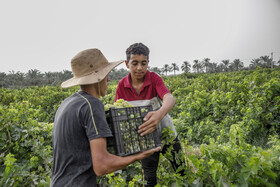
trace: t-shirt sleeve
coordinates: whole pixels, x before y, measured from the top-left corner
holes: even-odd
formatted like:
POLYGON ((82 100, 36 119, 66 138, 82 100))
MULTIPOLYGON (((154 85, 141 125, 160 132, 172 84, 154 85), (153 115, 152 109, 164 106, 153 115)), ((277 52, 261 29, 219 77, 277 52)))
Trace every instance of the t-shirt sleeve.
POLYGON ((160 98, 161 99, 163 99, 164 95, 171 92, 169 90, 164 83, 163 79, 159 76, 156 74, 155 74, 151 77, 153 77, 152 80, 154 80, 155 85, 157 94, 160 98))
POLYGON ((86 104, 84 105, 83 110, 83 116, 84 120, 82 119, 80 120, 83 120, 85 131, 89 141, 94 139, 103 137, 103 138, 112 136, 112 133, 108 125, 105 114, 104 109, 104 107, 101 101, 97 101, 99 102, 90 102, 86 104))

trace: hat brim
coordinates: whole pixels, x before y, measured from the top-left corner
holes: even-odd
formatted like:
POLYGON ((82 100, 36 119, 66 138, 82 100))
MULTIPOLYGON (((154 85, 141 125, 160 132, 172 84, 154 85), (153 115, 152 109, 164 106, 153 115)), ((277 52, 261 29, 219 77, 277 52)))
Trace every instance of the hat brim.
POLYGON ((81 85, 85 85, 97 83, 104 79, 110 72, 113 69, 120 64, 124 62, 124 60, 120 60, 120 61, 111 62, 106 65, 105 67, 97 71, 91 73, 85 76, 79 77, 74 77, 70 79, 63 82, 62 81, 61 87, 64 88, 68 88, 74 86, 81 85))

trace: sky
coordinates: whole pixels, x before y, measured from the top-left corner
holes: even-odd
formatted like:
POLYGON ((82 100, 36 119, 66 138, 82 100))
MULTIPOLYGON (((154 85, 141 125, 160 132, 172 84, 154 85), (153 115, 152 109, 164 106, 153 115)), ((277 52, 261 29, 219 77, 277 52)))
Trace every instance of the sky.
MULTIPOLYGON (((166 64, 176 63, 180 67, 185 60, 193 64, 193 60, 202 60, 209 57, 211 62, 219 62, 226 59, 230 60, 239 59, 244 62, 245 66, 249 65, 251 60, 265 55, 272 56, 274 60, 280 60, 280 0, 153 0, 143 0, 139 1, 131 0, 50 0, 46 1, 38 0, 0 0, 0 61, 1 65, 0 72, 20 71, 25 73, 31 69, 36 69, 43 73, 71 70, 70 60, 80 51, 91 48, 99 48, 110 62, 126 58, 125 51, 131 43, 142 42, 150 48, 150 66, 162 68, 166 64)), ((124 63, 117 68, 125 68, 124 63)))

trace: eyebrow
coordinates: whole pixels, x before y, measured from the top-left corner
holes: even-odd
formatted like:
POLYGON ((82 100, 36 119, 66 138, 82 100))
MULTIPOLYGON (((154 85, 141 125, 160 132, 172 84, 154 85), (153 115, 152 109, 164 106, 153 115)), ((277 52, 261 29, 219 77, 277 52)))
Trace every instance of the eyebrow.
MULTIPOLYGON (((140 62, 138 60, 134 60, 130 63, 136 62, 138 63, 140 62)), ((145 62, 149 62, 146 60, 141 61, 140 63, 145 62)))

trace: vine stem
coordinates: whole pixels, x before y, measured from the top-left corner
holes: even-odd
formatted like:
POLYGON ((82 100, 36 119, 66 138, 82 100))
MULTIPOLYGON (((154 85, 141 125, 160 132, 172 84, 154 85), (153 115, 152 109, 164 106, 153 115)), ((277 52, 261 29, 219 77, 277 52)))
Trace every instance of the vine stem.
MULTIPOLYGON (((8 127, 7 130, 9 138, 9 142, 11 145, 11 137, 8 127)), ((5 124, 4 127, 7 127, 8 125, 9 124, 5 124)))

